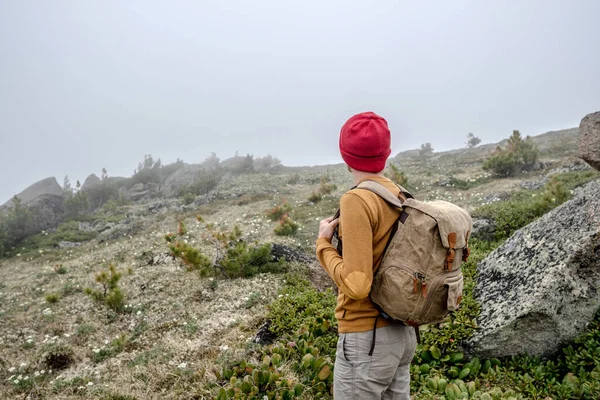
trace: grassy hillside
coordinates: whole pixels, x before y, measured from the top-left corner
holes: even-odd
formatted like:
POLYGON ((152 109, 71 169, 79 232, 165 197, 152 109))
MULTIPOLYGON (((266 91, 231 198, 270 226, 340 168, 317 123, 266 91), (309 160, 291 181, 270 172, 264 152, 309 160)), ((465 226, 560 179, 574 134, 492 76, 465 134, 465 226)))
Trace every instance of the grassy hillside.
MULTIPOLYGON (((85 240, 80 246, 60 249, 53 246, 57 235, 79 235, 80 225, 74 223, 60 231, 43 233, 22 243, 13 256, 0 261, 0 388, 6 399, 124 399, 301 398, 330 397, 336 335, 333 311, 335 300, 331 282, 314 260, 314 241, 320 220, 335 213, 340 195, 353 185, 344 165, 299 168, 277 167, 269 171, 229 176, 218 184, 215 197, 203 205, 185 204, 183 199, 170 199, 144 204, 117 205, 94 216, 98 221, 118 224, 130 219, 135 228, 110 238, 101 234, 72 240, 85 240), (231 271, 251 264, 250 250, 271 243, 287 246, 310 261, 302 263, 289 261, 282 272, 259 273, 247 278, 235 278, 231 271), (228 279, 221 270, 204 266, 190 249, 198 249, 209 261, 231 250, 228 279), (284 237, 275 232, 281 221, 277 212, 283 210, 297 225, 293 234, 284 237), (172 257, 175 242, 186 248, 179 257, 172 257), (256 343, 256 334, 271 341, 270 345, 256 343)), ((529 221, 512 217, 505 203, 525 207, 542 199, 549 176, 557 175, 566 192, 600 175, 585 168, 575 158, 575 130, 551 133, 536 138, 544 168, 510 178, 498 179, 481 169, 486 147, 437 154, 428 159, 398 155, 393 159, 408 178, 407 185, 419 199, 447 199, 473 212, 502 222, 503 233, 492 242, 474 242, 473 257, 465 267, 466 283, 464 306, 440 326, 426 328, 411 371, 414 398, 432 399, 475 398, 598 398, 600 394, 600 328, 598 320, 591 322, 589 332, 553 360, 539 360, 522 357, 509 360, 465 360, 458 350, 459 341, 472 333, 479 307, 471 296, 477 263, 510 234, 529 221)), ((539 213, 556 206, 558 202, 536 206, 539 213)))

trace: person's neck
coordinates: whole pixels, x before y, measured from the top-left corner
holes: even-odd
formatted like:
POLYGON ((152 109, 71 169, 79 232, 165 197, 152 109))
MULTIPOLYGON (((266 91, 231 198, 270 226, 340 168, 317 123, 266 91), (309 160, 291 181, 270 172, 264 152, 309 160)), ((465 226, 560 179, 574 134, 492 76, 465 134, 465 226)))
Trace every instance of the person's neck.
POLYGON ((376 176, 377 177, 384 177, 383 171, 377 172, 378 173, 367 172, 355 170, 353 168, 352 172, 354 180, 354 182, 356 185, 362 180, 365 178, 370 177, 376 176))

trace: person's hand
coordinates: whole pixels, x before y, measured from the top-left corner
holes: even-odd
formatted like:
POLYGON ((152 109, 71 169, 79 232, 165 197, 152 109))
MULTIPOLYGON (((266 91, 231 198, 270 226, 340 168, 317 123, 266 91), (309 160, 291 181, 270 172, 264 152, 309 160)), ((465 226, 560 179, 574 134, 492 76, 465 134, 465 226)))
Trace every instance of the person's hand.
POLYGON ((320 222, 319 231, 318 237, 321 238, 322 237, 326 238, 330 241, 331 241, 334 231, 334 230, 337 226, 339 222, 339 218, 334 219, 333 217, 330 217, 325 219, 320 222))

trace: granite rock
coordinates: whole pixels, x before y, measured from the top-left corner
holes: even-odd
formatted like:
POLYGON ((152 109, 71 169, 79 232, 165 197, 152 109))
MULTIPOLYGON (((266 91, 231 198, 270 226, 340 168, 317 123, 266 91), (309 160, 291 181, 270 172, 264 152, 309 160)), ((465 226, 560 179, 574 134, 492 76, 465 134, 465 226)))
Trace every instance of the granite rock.
POLYGON ((477 332, 462 345, 466 352, 483 358, 527 354, 541 356, 549 356, 581 333, 600 307, 600 181, 596 180, 577 190, 573 198, 529 225, 519 230, 478 265, 478 276, 474 294, 481 307, 477 332))
POLYGON ((580 157, 584 160, 591 166, 597 170, 600 170, 600 111, 586 115, 581 121, 579 129, 579 151, 580 157))

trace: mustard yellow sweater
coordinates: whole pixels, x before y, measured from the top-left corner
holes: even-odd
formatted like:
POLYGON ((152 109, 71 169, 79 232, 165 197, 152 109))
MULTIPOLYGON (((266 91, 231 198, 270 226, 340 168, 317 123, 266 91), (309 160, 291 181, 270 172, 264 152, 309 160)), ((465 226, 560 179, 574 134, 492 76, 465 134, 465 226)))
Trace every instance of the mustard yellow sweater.
MULTIPOLYGON (((369 297, 374 273, 379 266, 394 223, 399 217, 400 211, 390 206, 376 194, 364 189, 354 189, 344 194, 340 201, 340 221, 338 232, 343 242, 343 259, 327 238, 319 238, 316 243, 318 259, 323 267, 334 281, 339 289, 335 314, 338 321, 338 331, 342 333, 367 331, 373 329, 375 320, 379 313, 369 297)), ((364 179, 374 180, 382 184, 397 196, 400 190, 390 179, 373 176, 364 179)), ((377 327, 389 325, 388 321, 383 318, 378 318, 377 327)))

